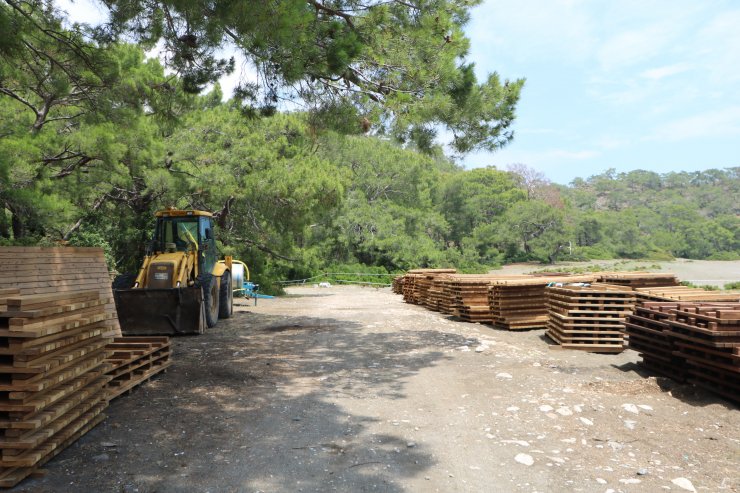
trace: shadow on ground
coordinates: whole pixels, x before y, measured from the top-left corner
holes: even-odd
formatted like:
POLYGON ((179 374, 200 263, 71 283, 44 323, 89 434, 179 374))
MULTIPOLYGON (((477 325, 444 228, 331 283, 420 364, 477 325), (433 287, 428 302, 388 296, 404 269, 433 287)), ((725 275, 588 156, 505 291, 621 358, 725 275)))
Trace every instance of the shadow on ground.
POLYGON ((107 420, 49 463, 47 476, 26 481, 16 491, 50 492, 81 491, 141 492, 354 491, 402 492, 398 479, 422 474, 436 462, 423 446, 411 443, 401 434, 372 434, 367 427, 379 418, 352 414, 340 403, 355 399, 404 399, 404 380, 445 357, 444 351, 464 344, 466 337, 434 331, 372 332, 355 323, 329 319, 275 316, 238 312, 233 319, 200 337, 174 339, 174 363, 166 374, 111 403, 107 420))
POLYGON ((610 365, 614 368, 627 373, 634 373, 644 378, 654 378, 657 386, 664 392, 668 393, 673 397, 680 400, 685 403, 695 407, 703 407, 715 404, 723 407, 727 409, 734 409, 738 407, 714 393, 710 392, 690 383, 684 383, 658 374, 634 362, 630 362, 622 365, 610 365))

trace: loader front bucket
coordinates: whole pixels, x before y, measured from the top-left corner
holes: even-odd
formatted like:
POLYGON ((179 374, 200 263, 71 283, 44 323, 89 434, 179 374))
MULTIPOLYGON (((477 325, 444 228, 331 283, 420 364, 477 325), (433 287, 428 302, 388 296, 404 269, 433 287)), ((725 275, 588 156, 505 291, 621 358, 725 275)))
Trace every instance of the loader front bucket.
POLYGON ((201 334, 205 331, 206 323, 202 290, 198 287, 188 287, 169 289, 137 289, 113 290, 116 307, 121 328, 123 335, 168 335, 201 334))

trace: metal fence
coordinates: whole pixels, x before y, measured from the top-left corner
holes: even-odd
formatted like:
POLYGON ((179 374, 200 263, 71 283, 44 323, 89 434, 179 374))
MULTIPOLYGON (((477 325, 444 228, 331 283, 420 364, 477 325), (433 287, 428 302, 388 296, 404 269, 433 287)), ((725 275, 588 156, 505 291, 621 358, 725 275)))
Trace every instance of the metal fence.
POLYGON ((345 284, 373 285, 386 287, 391 286, 391 282, 376 282, 360 280, 344 279, 337 278, 340 276, 373 277, 384 277, 390 280, 397 274, 377 273, 347 272, 325 272, 317 275, 302 279, 278 281, 276 282, 284 286, 302 285, 323 280, 329 280, 336 283, 345 284))

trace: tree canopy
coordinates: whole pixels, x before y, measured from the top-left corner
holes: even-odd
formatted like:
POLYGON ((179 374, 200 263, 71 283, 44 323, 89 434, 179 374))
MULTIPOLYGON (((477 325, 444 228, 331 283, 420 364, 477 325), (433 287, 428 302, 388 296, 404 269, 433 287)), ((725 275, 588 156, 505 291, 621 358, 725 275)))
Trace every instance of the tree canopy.
POLYGON ((67 54, 75 55, 64 73, 78 81, 101 71, 99 50, 119 41, 135 41, 145 49, 162 48, 164 64, 175 72, 184 92, 197 93, 235 69, 235 59, 224 54, 236 51, 247 61, 257 77, 242 80, 234 93, 248 115, 272 114, 284 101, 318 116, 313 120, 318 126, 353 133, 371 131, 430 152, 440 127, 451 133, 451 147, 462 154, 477 149, 493 150, 507 144, 513 137, 511 126, 524 80, 502 80, 496 72, 478 82, 473 65, 466 59, 470 44, 463 31, 471 9, 480 0, 342 1, 291 0, 276 2, 248 0, 215 3, 199 0, 173 1, 101 0, 109 15, 106 22, 98 26, 75 25, 68 32, 60 28, 64 15, 40 0, 25 2, 2 0, 0 12, 0 26, 7 26, 8 38, 0 48, 7 57, 29 49, 63 67, 68 61, 67 54), (62 53, 43 49, 47 43, 59 43, 62 53))

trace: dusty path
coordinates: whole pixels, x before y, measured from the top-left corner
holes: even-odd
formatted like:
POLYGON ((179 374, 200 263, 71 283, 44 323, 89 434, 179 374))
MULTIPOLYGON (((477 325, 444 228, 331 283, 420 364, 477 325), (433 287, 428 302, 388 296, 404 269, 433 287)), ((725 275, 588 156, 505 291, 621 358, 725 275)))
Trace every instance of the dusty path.
POLYGON ((549 350, 540 332, 510 333, 475 324, 462 323, 404 302, 390 291, 347 287, 324 289, 292 288, 291 296, 241 307, 233 319, 202 336, 176 339, 174 364, 165 375, 111 404, 106 421, 49 464, 47 476, 25 482, 17 491, 40 492, 322 492, 326 491, 413 492, 617 492, 687 491, 671 481, 690 481, 698 492, 737 491, 740 486, 740 410, 717 397, 663 380, 645 379, 637 373, 636 354, 604 355, 549 350))

